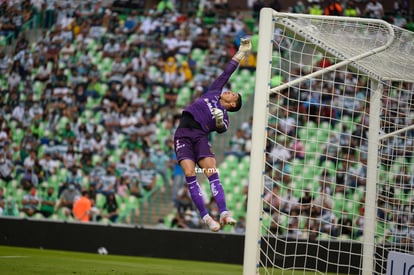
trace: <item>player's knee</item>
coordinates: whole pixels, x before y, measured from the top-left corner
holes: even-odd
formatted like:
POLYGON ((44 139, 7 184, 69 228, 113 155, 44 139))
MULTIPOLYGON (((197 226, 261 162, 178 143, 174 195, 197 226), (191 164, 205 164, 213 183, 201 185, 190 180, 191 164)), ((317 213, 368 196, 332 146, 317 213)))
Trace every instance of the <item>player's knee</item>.
POLYGON ((184 170, 183 170, 185 177, 191 177, 196 175, 195 170, 193 169, 186 169, 184 170))
POLYGON ((210 168, 205 168, 204 170, 204 174, 208 177, 209 177, 217 173, 218 175, 218 168, 214 167, 210 168))

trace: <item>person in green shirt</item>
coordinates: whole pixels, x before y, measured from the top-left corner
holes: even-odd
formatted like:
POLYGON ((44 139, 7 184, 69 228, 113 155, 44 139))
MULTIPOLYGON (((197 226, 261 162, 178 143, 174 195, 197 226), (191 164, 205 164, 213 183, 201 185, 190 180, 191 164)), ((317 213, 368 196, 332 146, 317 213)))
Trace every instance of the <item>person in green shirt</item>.
POLYGON ((47 192, 47 193, 42 196, 41 199, 41 204, 39 212, 46 218, 47 218, 54 214, 56 201, 56 197, 54 194, 54 188, 52 187, 48 187, 47 192))
POLYGON ((77 139, 76 138, 76 136, 73 130, 72 129, 71 125, 68 121, 65 125, 64 129, 59 133, 59 135, 63 143, 67 144, 71 144, 73 140, 77 139))

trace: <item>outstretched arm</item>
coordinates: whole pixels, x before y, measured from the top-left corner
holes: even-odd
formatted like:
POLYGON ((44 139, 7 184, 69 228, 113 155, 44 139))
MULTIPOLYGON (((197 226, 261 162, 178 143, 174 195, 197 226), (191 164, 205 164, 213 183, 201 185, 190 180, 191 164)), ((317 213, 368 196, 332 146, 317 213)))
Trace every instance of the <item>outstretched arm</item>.
POLYGON ((241 43, 238 50, 234 56, 233 56, 232 60, 234 60, 237 62, 239 62, 244 59, 244 58, 251 49, 252 48, 251 41, 249 38, 242 38, 241 41, 241 43))
POLYGON ((209 92, 215 92, 219 94, 220 94, 223 88, 229 79, 232 74, 237 68, 239 64, 239 63, 247 54, 251 49, 251 43, 250 39, 241 39, 241 44, 237 52, 232 58, 232 59, 227 65, 224 70, 221 74, 212 84, 209 89, 209 92))

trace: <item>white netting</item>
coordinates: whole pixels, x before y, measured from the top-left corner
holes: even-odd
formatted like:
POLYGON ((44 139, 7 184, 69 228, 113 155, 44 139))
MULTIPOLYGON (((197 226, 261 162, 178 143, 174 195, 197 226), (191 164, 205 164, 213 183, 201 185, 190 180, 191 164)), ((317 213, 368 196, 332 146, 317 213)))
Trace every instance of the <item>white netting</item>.
POLYGON ((413 149, 414 143, 414 130, 410 128, 414 121, 414 62, 413 33, 379 23, 353 22, 346 19, 302 18, 275 16, 274 47, 272 53, 271 91, 268 104, 262 220, 261 225, 262 240, 259 265, 261 274, 279 274, 279 269, 304 269, 317 270, 321 273, 353 273, 372 272, 378 275, 385 272, 388 251, 399 251, 412 253, 414 241, 413 197, 414 177, 413 149), (365 202, 367 186, 368 160, 376 162, 376 202, 369 204, 365 202), (373 270, 363 270, 363 245, 375 245, 373 270), (378 157, 368 152, 369 139, 368 131, 375 120, 379 120, 379 135, 374 143, 378 157), (372 228, 366 228, 365 207, 374 205, 376 216, 372 228), (380 101, 373 100, 378 84, 380 89, 380 101), (372 117, 373 108, 379 109, 379 117, 372 117))

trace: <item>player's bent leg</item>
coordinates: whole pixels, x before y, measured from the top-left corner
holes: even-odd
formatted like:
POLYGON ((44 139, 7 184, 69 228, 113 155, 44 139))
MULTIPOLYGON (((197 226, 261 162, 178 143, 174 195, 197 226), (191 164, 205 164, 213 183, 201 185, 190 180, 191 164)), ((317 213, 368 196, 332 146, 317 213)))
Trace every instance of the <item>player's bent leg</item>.
POLYGON ((216 167, 216 163, 215 159, 211 157, 200 159, 199 163, 200 167, 204 170, 205 175, 208 177, 210 185, 210 189, 213 196, 219 208, 220 216, 220 224, 222 228, 226 225, 236 225, 236 220, 232 216, 231 212, 229 212, 226 205, 225 194, 224 190, 221 183, 216 167))
POLYGON ((201 191, 199 184, 196 177, 195 170, 195 163, 191 160, 185 159, 179 162, 184 172, 186 181, 188 185, 188 189, 191 197, 203 220, 212 232, 216 232, 220 230, 220 224, 216 221, 208 214, 201 191))

